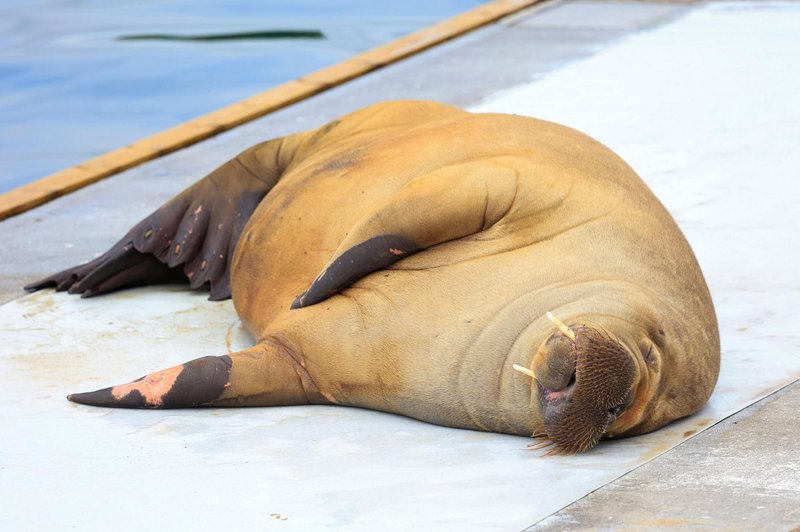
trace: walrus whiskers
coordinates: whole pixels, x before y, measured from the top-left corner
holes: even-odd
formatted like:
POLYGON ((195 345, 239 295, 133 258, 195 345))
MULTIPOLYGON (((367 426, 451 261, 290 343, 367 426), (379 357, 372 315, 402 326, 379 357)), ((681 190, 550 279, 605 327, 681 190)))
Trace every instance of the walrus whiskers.
POLYGON ((531 443, 527 445, 527 449, 533 451, 542 450, 558 444, 555 441, 548 438, 544 438, 539 441, 531 443))
POLYGON ((576 337, 573 331, 566 325, 558 319, 549 311, 546 312, 546 317, 557 326, 562 333, 569 338, 572 342, 576 342, 576 337))

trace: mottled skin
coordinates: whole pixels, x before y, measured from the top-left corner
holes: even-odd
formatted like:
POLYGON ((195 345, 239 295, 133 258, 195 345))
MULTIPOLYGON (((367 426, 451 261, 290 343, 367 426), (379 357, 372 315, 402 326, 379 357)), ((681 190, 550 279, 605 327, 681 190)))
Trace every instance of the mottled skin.
POLYGON ((708 400, 720 369, 718 329, 710 296, 691 249, 670 215, 631 169, 607 148, 570 128, 529 118, 496 114, 473 114, 432 102, 393 102, 365 108, 319 129, 263 143, 243 152, 140 223, 104 257, 31 286, 53 285, 89 296, 126 285, 157 281, 185 274, 195 287, 210 283, 213 299, 228 296, 228 280, 237 312, 258 342, 253 348, 228 356, 203 358, 121 387, 70 396, 73 401, 111 406, 275 405, 333 403, 394 412, 441 425, 525 435, 547 434, 564 453, 586 450, 600 438, 640 434, 697 411, 708 400), (549 309, 577 333, 575 342, 564 336, 544 315, 549 309), (512 363, 533 369, 535 381, 512 369, 512 363))

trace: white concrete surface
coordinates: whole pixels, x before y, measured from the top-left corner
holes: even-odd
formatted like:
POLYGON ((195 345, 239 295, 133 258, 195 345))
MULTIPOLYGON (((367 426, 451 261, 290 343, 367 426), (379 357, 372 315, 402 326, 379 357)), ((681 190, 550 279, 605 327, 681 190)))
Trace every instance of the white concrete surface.
POLYGON ((708 407, 696 416, 644 437, 604 443, 585 455, 542 459, 525 449, 528 439, 442 428, 391 415, 329 406, 241 410, 141 411, 107 410, 72 405, 61 398, 68 393, 123 381, 198 355, 223 353, 248 343, 229 304, 205 302, 203 295, 163 289, 135 290, 89 301, 45 292, 0 306, 0 377, 4 399, 0 409, 4 435, 0 442, 0 528, 29 529, 212 529, 404 529, 424 526, 439 529, 521 529, 664 452, 694 433, 800 377, 798 318, 800 248, 795 207, 799 197, 800 77, 795 60, 800 52, 800 5, 755 3, 709 4, 663 28, 637 35, 586 60, 566 66, 540 81, 500 93, 479 107, 484 110, 529 114, 569 124, 605 142, 631 163, 673 213, 695 249, 717 305, 723 341, 723 367, 719 385, 708 407))

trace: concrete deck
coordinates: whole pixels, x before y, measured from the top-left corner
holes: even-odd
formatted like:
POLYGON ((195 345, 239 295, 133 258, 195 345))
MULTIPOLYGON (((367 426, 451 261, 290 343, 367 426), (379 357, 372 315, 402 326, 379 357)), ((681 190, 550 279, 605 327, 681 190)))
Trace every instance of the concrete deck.
POLYGON ((6 463, 0 469, 0 526, 33 529, 56 526, 140 528, 137 517, 152 509, 162 513, 157 525, 300 529, 314 527, 505 529, 658 529, 662 528, 789 529, 800 524, 799 384, 745 407, 800 377, 797 267, 800 261, 794 205, 798 194, 796 139, 800 138, 800 77, 796 69, 800 5, 791 3, 690 4, 565 2, 535 8, 194 146, 126 172, 0 224, 6 259, 0 267, 2 381, 12 396, 0 411, 9 431, 0 445, 6 463), (269 412, 191 411, 153 417, 153 412, 114 414, 66 404, 58 394, 127 377, 188 358, 188 349, 219 349, 244 344, 228 304, 211 304, 179 291, 142 290, 88 302, 45 294, 21 299, 20 285, 53 271, 94 257, 151 209, 249 144, 309 127, 372 102, 397 98, 434 99, 476 109, 532 114, 581 128, 615 149, 639 172, 676 217, 696 251, 717 304, 723 337, 723 374, 712 402, 700 415, 651 436, 606 444, 584 457, 544 460, 520 452, 524 439, 439 428, 383 414, 331 408, 275 409, 269 412), (120 323, 138 355, 119 358, 95 351, 125 342, 120 323), (249 492, 272 475, 270 492, 249 492), (198 311, 212 328, 184 316, 198 311), (59 352, 80 353, 79 359, 57 360, 59 352), (102 313, 112 313, 111 323, 99 324, 102 313), (222 441, 226 430, 242 442, 222 441), (179 330, 189 341, 171 341, 179 330))

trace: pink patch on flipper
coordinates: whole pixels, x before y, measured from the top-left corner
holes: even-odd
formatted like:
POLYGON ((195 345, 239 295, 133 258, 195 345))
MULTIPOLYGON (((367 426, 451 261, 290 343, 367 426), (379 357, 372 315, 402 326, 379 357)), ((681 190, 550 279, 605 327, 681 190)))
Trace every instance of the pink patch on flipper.
POLYGON ((138 391, 144 399, 146 404, 150 406, 161 406, 163 403, 163 398, 172 388, 181 372, 182 372, 185 366, 181 365, 150 374, 140 380, 126 384, 112 387, 111 392, 112 396, 117 400, 121 400, 133 391, 138 391))

